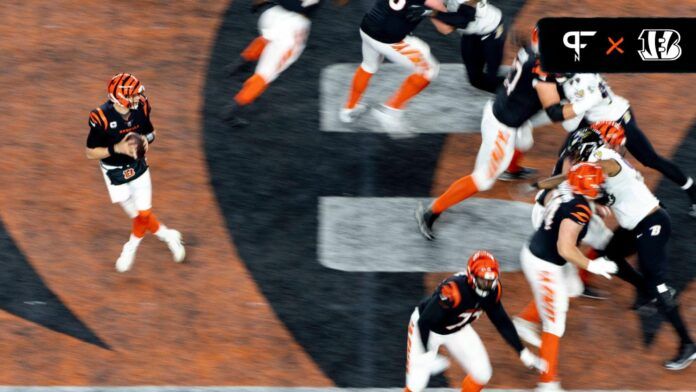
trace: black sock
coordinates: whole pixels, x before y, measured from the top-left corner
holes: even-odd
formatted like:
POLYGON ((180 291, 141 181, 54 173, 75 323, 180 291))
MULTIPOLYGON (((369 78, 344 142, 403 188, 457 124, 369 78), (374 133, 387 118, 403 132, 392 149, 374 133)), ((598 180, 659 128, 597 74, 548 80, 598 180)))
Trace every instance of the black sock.
POLYGON ((693 344, 683 320, 679 312, 679 306, 674 306, 668 310, 663 312, 667 320, 671 323, 681 340, 681 345, 689 344, 693 344))

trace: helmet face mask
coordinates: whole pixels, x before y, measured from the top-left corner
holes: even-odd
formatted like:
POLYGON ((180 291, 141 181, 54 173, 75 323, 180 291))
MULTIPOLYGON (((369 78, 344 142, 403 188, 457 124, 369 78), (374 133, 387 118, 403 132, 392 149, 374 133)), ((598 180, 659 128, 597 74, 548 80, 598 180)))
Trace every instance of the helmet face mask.
POLYGON ((137 110, 141 99, 145 98, 144 94, 145 88, 135 76, 125 73, 121 73, 112 78, 108 86, 108 96, 111 101, 125 108, 132 110, 137 110))
POLYGON ((573 163, 586 162, 595 150, 605 144, 599 132, 591 128, 585 128, 577 131, 574 135, 566 150, 566 155, 573 163))
POLYGON ((471 286, 480 297, 485 297, 498 286, 499 276, 499 266, 498 262, 493 255, 485 251, 478 251, 471 256, 468 261, 467 270, 468 281, 471 286))

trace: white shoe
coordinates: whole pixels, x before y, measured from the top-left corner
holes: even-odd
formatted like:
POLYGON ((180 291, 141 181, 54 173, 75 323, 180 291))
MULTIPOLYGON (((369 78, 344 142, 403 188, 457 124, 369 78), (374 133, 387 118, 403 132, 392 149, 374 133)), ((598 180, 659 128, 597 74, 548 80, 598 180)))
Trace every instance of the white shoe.
POLYGON ((522 340, 535 347, 540 347, 541 343, 539 328, 540 327, 536 324, 528 321, 516 316, 515 315, 512 319, 515 328, 519 336, 522 340))
POLYGON ((119 257, 116 262, 115 266, 117 271, 122 273, 130 270, 134 262, 138 244, 134 244, 133 242, 129 241, 124 244, 122 251, 119 257))
POLYGON ((561 387, 560 382, 541 382, 537 384, 537 388, 534 390, 537 392, 564 392, 564 389, 561 387))
POLYGON ((450 366, 450 362, 447 357, 437 354, 430 366, 430 372, 431 376, 437 375, 447 370, 450 366))
POLYGON ((372 109, 371 113, 378 122, 384 132, 388 133, 392 138, 403 138, 415 136, 413 133, 412 135, 403 122, 403 117, 404 113, 403 110, 391 108, 383 104, 377 107, 372 109))
POLYGON ((179 231, 172 229, 168 229, 166 236, 164 240, 169 248, 172 254, 174 262, 179 263, 183 262, 185 258, 186 254, 183 242, 181 233, 179 231))
POLYGON ((348 124, 352 123, 360 117, 367 109, 366 105, 362 104, 358 104, 353 109, 344 107, 340 109, 339 114, 339 120, 343 123, 348 124))

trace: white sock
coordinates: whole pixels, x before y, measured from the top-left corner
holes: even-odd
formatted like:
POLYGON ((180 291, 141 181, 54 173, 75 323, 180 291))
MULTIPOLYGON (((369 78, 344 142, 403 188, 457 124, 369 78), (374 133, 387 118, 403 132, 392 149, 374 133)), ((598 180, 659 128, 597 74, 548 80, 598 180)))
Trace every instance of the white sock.
POLYGON ((160 240, 165 241, 168 239, 168 229, 165 225, 160 223, 159 229, 154 233, 160 240))
POLYGON ((140 242, 142 241, 142 237, 138 237, 131 233, 130 238, 128 242, 136 247, 139 246, 140 242))

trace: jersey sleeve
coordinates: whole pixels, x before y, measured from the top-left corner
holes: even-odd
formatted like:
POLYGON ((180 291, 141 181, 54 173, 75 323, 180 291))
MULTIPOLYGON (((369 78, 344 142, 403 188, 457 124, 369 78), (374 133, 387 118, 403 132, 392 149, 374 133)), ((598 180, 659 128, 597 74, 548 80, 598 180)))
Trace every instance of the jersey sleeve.
POLYGON ((150 115, 152 108, 147 98, 143 97, 140 102, 144 115, 145 120, 142 127, 139 131, 140 134, 146 135, 151 133, 154 131, 154 127, 151 121, 150 115))
POLYGON ((509 316, 503 307, 502 302, 499 300, 489 302, 489 305, 485 308, 486 314, 504 340, 519 353, 524 349, 524 347, 521 341, 509 316))
POLYGON ((564 219, 570 219, 576 223, 582 225, 586 225, 589 223, 592 216, 592 211, 586 201, 581 201, 577 198, 574 202, 568 203, 564 219))
POLYGON ((434 18, 439 20, 451 26, 463 29, 467 27, 469 23, 475 19, 476 9, 467 5, 461 5, 456 12, 436 13, 434 18))
POLYGON ((107 124, 106 123, 106 118, 100 110, 96 109, 90 113, 88 124, 90 128, 86 143, 86 147, 90 148, 105 147, 109 146, 106 131, 107 124))
POLYGON ((437 294, 438 301, 441 307, 448 309, 457 307, 461 302, 461 294, 458 285, 455 281, 451 280, 444 282, 438 287, 437 294))

